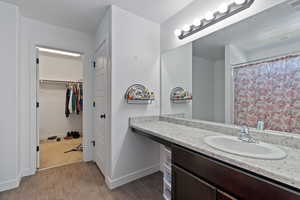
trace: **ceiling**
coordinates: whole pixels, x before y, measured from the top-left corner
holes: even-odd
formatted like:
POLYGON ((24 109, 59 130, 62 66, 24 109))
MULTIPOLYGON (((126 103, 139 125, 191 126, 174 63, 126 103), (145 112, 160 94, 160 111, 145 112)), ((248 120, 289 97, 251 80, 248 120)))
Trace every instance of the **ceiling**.
POLYGON ((271 48, 284 43, 300 40, 300 2, 298 7, 294 7, 287 3, 283 3, 273 8, 267 10, 255 16, 251 17, 236 24, 227 27, 217 32, 215 32, 203 38, 197 40, 193 42, 193 52, 194 56, 203 57, 212 60, 224 59, 225 53, 225 45, 229 44, 233 44, 246 53, 254 51, 263 48, 271 48))
POLYGON ((0 0, 5 2, 12 3, 19 6, 23 16, 39 20, 51 24, 65 27, 87 33, 92 34, 95 32, 99 21, 104 14, 108 6, 112 4, 129 11, 144 18, 160 24, 161 23, 178 12, 189 4, 195 0, 0 0))

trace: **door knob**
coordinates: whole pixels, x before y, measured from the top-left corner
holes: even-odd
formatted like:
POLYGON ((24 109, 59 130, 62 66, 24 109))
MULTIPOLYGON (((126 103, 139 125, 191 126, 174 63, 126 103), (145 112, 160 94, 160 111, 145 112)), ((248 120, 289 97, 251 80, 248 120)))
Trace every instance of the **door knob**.
POLYGON ((106 117, 106 115, 105 114, 101 114, 100 117, 101 119, 105 119, 106 117))

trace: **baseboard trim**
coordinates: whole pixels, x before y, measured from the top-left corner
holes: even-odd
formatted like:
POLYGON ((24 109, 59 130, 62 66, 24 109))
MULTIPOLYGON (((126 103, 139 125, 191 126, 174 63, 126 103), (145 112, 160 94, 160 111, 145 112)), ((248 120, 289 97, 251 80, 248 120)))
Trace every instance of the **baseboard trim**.
POLYGON ((28 168, 22 171, 22 177, 34 175, 36 172, 36 170, 34 169, 28 168))
POLYGON ((4 191, 13 189, 19 187, 20 181, 20 177, 15 179, 10 180, 0 183, 0 192, 3 192, 4 191))
POLYGON ((110 190, 111 188, 111 190, 121 186, 138 179, 149 175, 154 173, 160 171, 160 164, 160 163, 147 168, 139 170, 121 177, 116 179, 110 179, 110 177, 105 177, 105 180, 107 185, 110 190))

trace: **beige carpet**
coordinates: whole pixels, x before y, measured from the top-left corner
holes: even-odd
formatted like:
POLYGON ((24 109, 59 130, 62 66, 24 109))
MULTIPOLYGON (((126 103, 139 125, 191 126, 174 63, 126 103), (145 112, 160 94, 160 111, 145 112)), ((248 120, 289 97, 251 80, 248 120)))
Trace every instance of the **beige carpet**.
POLYGON ((82 138, 78 138, 80 139, 63 140, 59 142, 53 141, 45 141, 41 142, 40 147, 40 169, 48 168, 58 166, 69 164, 82 161, 82 152, 76 151, 65 153, 64 152, 76 147, 77 146, 82 143, 82 138))

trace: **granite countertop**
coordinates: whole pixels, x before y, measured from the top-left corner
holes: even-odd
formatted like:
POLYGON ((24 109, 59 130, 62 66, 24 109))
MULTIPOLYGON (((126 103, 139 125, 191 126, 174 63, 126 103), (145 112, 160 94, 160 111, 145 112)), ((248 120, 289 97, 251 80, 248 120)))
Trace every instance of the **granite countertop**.
POLYGON ((254 159, 235 155, 217 150, 204 143, 204 139, 206 136, 219 135, 225 135, 220 132, 213 131, 180 124, 172 122, 172 120, 161 119, 160 117, 153 117, 151 118, 131 118, 130 121, 130 127, 165 140, 209 156, 241 168, 245 169, 291 186, 300 189, 300 149, 289 147, 291 146, 276 145, 287 153, 287 158, 280 160, 268 160, 254 159))

